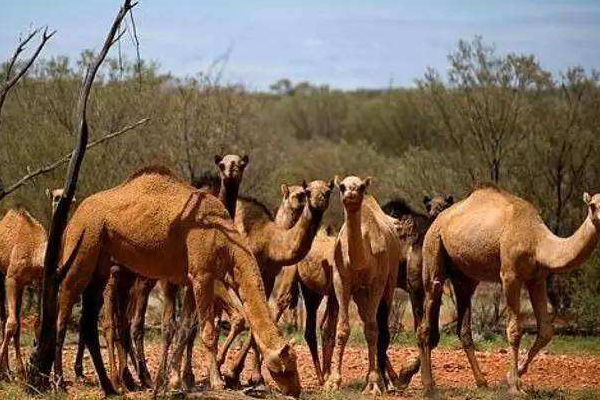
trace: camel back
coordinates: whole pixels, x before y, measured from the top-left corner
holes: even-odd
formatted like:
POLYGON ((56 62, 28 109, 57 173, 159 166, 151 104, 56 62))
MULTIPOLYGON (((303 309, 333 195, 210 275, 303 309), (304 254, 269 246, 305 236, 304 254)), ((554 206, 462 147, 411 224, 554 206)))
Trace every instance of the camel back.
POLYGON ((43 245, 47 239, 46 229, 26 210, 18 210, 10 209, 0 222, 0 270, 5 272, 10 260, 10 256, 14 246, 18 243, 24 245, 29 248, 32 252, 43 245))
POLYGON ((273 217, 269 209, 259 201, 253 198, 240 196, 238 197, 235 220, 236 226, 241 226, 243 232, 249 233, 265 225, 274 222, 273 217))
MULTIPOLYGON (((111 234, 121 238, 127 238, 128 243, 147 247, 161 246, 181 222, 183 212, 192 203, 199 192, 165 167, 147 167, 135 173, 121 185, 94 195, 85 200, 73 216, 72 222, 85 224, 102 223, 111 234), (103 221, 96 221, 99 217, 103 221)), ((222 221, 228 219, 226 210, 217 198, 206 192, 205 196, 200 196, 194 210, 194 218, 200 224, 210 225, 211 221, 222 221)))

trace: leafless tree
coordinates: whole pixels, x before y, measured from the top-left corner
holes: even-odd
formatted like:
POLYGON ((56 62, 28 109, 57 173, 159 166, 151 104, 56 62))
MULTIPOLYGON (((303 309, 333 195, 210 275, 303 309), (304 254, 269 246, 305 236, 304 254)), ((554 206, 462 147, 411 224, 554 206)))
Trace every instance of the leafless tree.
POLYGON ((76 110, 77 123, 76 134, 78 141, 71 157, 64 187, 64 192, 58 204, 52 219, 44 264, 44 274, 42 282, 42 289, 40 327, 37 337, 37 343, 29 361, 27 379, 29 387, 44 390, 49 387, 49 376, 55 357, 57 306, 57 297, 59 281, 57 272, 61 243, 71 202, 75 194, 80 169, 87 146, 89 131, 86 118, 87 106, 90 93, 97 72, 112 46, 121 37, 117 33, 124 18, 137 3, 133 3, 129 0, 125 0, 118 13, 110 29, 100 52, 87 71, 81 88, 76 110))

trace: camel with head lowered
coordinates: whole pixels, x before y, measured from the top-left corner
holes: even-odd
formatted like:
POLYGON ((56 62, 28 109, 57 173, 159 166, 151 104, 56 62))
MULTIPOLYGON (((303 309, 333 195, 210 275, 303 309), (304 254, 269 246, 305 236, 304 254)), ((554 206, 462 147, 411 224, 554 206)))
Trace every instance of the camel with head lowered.
MULTIPOLYGON (((130 356, 142 387, 148 388, 152 386, 152 380, 146 364, 144 345, 144 333, 145 317, 149 296, 152 290, 156 286, 157 280, 136 275, 123 266, 114 266, 105 293, 104 320, 112 382, 115 386, 135 390, 136 386, 127 365, 127 356, 130 356), (118 367, 115 356, 115 350, 118 356, 118 367)), ((229 215, 234 215, 237 197, 244 171, 249 161, 249 156, 227 155, 215 155, 215 163, 219 178, 206 175, 194 180, 193 185, 197 188, 210 190, 226 207, 229 215)), ((218 308, 230 309, 232 300, 221 282, 216 280, 215 293, 218 308)), ((171 340, 173 328, 173 309, 168 303, 163 312, 164 340, 171 340)), ((75 366, 76 376, 82 376, 83 342, 80 340, 75 366)), ((186 381, 194 381, 191 369, 185 372, 186 381)), ((170 289, 161 284, 162 292, 170 289)), ((160 375, 158 385, 162 386, 160 375)), ((167 367, 163 360, 162 368, 167 367)), ((170 296, 165 291, 165 297, 170 296)))
MULTIPOLYGON (((519 377, 526 372, 534 357, 553 337, 553 329, 547 307, 546 277, 551 273, 567 272, 581 265, 591 254, 597 245, 600 228, 600 195, 591 196, 586 193, 583 197, 588 209, 588 215, 581 227, 569 238, 558 238, 547 228, 536 209, 527 201, 494 187, 486 187, 475 190, 465 199, 441 213, 427 232, 423 245, 424 283, 426 292, 424 317, 418 333, 422 366, 421 370, 425 397, 435 396, 431 365, 431 352, 439 340, 439 312, 444 280, 449 277, 453 285, 458 309, 458 328, 471 365, 477 365, 470 335, 470 314, 471 298, 480 281, 500 282, 507 302, 507 337, 512 351, 507 378, 510 394, 521 393, 519 377), (519 364, 519 350, 521 335, 520 309, 521 291, 523 287, 528 291, 538 326, 538 334, 524 361, 519 364)), ((473 369, 479 382, 477 375, 481 373, 478 367, 473 369)))
MULTIPOLYGON (((303 182, 303 190, 305 201, 301 214, 296 223, 290 228, 278 224, 264 205, 254 199, 239 197, 234 222, 237 229, 248 242, 253 253, 258 260, 267 295, 271 293, 275 279, 284 266, 294 264, 301 260, 309 251, 325 211, 328 207, 330 194, 333 187, 333 181, 327 182, 316 180, 307 184, 303 182)), ((250 338, 243 346, 231 368, 225 372, 225 376, 231 385, 238 383, 249 349, 254 346, 255 354, 253 368, 250 384, 259 384, 263 379, 260 367, 261 362, 254 338, 250 338)), ((173 360, 172 372, 176 377, 181 369, 181 351, 175 350, 173 360)), ((186 299, 184 298, 183 314, 187 312, 189 321, 193 321, 193 303, 186 307, 186 299)), ((189 355, 183 370, 189 370, 191 361, 189 355)), ((186 336, 183 342, 193 340, 194 337, 186 336)), ((180 350, 184 343, 179 343, 177 347, 180 350)), ((185 323, 182 329, 190 331, 190 327, 185 328, 185 323)), ((173 380, 178 381, 178 377, 173 380)))
MULTIPOLYGON (((279 278, 278 286, 274 291, 274 302, 276 306, 276 321, 280 317, 284 310, 295 304, 296 294, 299 285, 305 304, 306 316, 304 337, 309 347, 318 382, 322 385, 330 373, 336 328, 338 307, 332 283, 333 253, 336 237, 322 229, 315 239, 308 255, 297 265, 284 268, 279 278), (317 337, 317 310, 324 297, 327 297, 327 305, 322 322, 322 365, 319 359, 317 337)), ((401 254, 398 274, 397 287, 409 292, 413 310, 415 331, 419 325, 422 318, 424 293, 422 283, 421 247, 423 238, 432 221, 436 218, 438 214, 453 203, 452 197, 437 195, 430 198, 425 196, 424 201, 428 214, 424 215, 415 211, 402 199, 392 200, 382 207, 385 213, 398 220, 395 224, 399 227, 401 254)), ((418 358, 404 367, 399 375, 395 373, 389 360, 386 363, 389 380, 397 387, 405 387, 419 368, 420 363, 418 358)))
MULTIPOLYGON (((80 248, 60 287, 55 372, 60 379, 62 375, 62 350, 68 321, 73 305, 79 296, 83 295, 82 317, 83 321, 81 333, 90 352, 103 390, 107 395, 116 393, 105 371, 98 339, 98 316, 102 302, 102 295, 113 260, 142 276, 166 281, 173 285, 186 285, 189 281, 193 289, 203 341, 211 361, 216 358, 217 342, 214 327, 214 282, 229 273, 232 277, 232 282, 243 300, 244 310, 272 377, 285 394, 298 395, 300 391, 295 352, 280 334, 271 318, 257 262, 246 243, 233 226, 222 203, 206 191, 198 190, 180 180, 176 175, 163 167, 142 169, 119 186, 88 197, 75 212, 65 232, 63 252, 69 255, 79 237, 80 248)), ((210 383, 213 388, 224 387, 219 371, 210 370, 210 383)))

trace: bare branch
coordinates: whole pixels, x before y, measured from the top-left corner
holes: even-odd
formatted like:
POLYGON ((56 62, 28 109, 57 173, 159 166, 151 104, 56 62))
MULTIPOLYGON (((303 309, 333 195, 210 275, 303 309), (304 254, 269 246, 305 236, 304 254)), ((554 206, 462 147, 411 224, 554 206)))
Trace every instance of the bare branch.
MULTIPOLYGON (((0 191, 0 200, 17 190, 31 180, 39 176, 50 172, 68 163, 71 160, 72 152, 63 156, 51 163, 45 165, 34 170, 28 170, 28 174, 24 176, 5 190, 6 191, 0 191)), ((86 149, 92 148, 107 141, 120 136, 148 122, 151 118, 144 118, 117 131, 113 132, 87 144, 86 149)))
POLYGON ((0 90, 0 118, 4 103, 9 92, 26 73, 30 68, 47 42, 56 32, 55 30, 48 34, 48 28, 46 27, 42 35, 42 40, 32 55, 25 63, 18 73, 16 73, 14 77, 10 78, 10 75, 19 55, 25 49, 25 45, 39 32, 39 29, 34 30, 25 40, 21 41, 9 63, 6 80, 3 84, 0 90))

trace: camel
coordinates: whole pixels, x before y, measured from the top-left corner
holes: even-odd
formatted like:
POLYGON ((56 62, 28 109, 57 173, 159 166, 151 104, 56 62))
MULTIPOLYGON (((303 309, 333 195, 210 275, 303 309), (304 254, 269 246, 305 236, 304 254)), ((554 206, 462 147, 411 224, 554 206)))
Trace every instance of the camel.
POLYGON ((20 339, 21 311, 24 287, 31 284, 38 284, 42 276, 43 266, 47 240, 47 234, 45 228, 25 210, 9 210, 0 223, 0 273, 2 277, 2 290, 6 297, 0 304, 3 314, 5 307, 4 300, 8 302, 8 318, 2 315, 3 338, 0 350, 0 370, 5 374, 9 374, 8 355, 8 349, 11 339, 13 339, 18 372, 20 376, 25 377, 25 370, 20 349, 20 339))
MULTIPOLYGON (((313 363, 319 384, 323 385, 330 372, 336 328, 338 308, 332 282, 333 254, 336 238, 322 229, 318 234, 308 255, 297 265, 283 269, 275 292, 276 322, 285 309, 295 304, 299 285, 305 303, 306 319, 304 336, 310 350, 313 363), (319 360, 316 329, 317 321, 316 314, 323 297, 327 297, 327 305, 322 324, 322 366, 319 360)), ((428 211, 426 216, 411 209, 403 199, 397 199, 389 202, 382 208, 385 213, 399 221, 400 232, 401 255, 398 274, 397 287, 407 291, 410 295, 415 321, 414 326, 415 332, 422 318, 423 300, 421 250, 422 240, 429 226, 439 213, 453 203, 453 197, 437 195, 431 198, 425 197, 423 201, 428 211)), ((405 387, 419 368, 420 362, 418 358, 402 369, 400 375, 395 373, 389 360, 386 363, 389 377, 396 387, 405 387)))
MULTIPOLYGON (((98 338, 98 315, 102 304, 103 290, 108 279, 113 259, 140 276, 166 281, 170 286, 192 284, 204 346, 207 348, 211 366, 216 356, 217 342, 214 330, 214 282, 229 273, 243 301, 244 310, 272 377, 284 394, 298 396, 301 389, 294 350, 283 338, 270 316, 258 265, 244 240, 234 227, 223 204, 207 191, 195 189, 165 167, 148 167, 137 172, 120 185, 89 197, 78 207, 70 221, 64 237, 63 256, 71 253, 79 239, 79 249, 70 268, 66 272, 59 291, 59 311, 57 325, 57 343, 55 372, 59 380, 62 376, 62 352, 67 324, 73 305, 79 296, 83 294, 83 321, 81 333, 90 352, 103 391, 107 395, 116 393, 103 365, 98 338)), ((210 369, 210 386, 215 389, 224 387, 219 371, 210 369)))
MULTIPOLYGON (((114 268, 105 290, 105 329, 108 348, 109 359, 112 381, 116 386, 124 386, 129 390, 137 389, 127 365, 127 354, 131 356, 135 368, 142 387, 148 388, 152 386, 152 381, 146 363, 144 344, 144 334, 145 316, 150 293, 158 281, 140 276, 136 276, 126 269, 127 268, 114 268), (119 364, 118 368, 115 358, 115 349, 118 354, 119 364)), ((230 216, 235 214, 236 200, 245 169, 249 162, 249 156, 227 155, 216 155, 214 160, 218 173, 218 179, 213 179, 207 176, 200 177, 193 183, 198 189, 202 188, 210 190, 225 206, 230 216)), ((227 290, 217 283, 215 292, 219 305, 224 302, 231 303, 227 290)), ((75 366, 77 376, 82 375, 83 342, 80 340, 75 366)), ((163 317, 164 321, 172 321, 171 308, 167 307, 163 317)), ((190 369, 185 371, 185 382, 193 382, 193 373, 190 369)), ((166 340, 173 334, 166 328, 166 340)), ((232 307, 225 304, 224 308, 229 309, 232 307)), ((164 291, 168 288, 160 287, 164 291)))
MULTIPOLYGON (((528 202, 496 187, 490 186, 476 189, 465 199, 441 213, 433 223, 426 235, 423 243, 424 283, 426 292, 424 317, 419 330, 419 347, 422 365, 421 371, 425 397, 435 397, 434 383, 431 370, 431 352, 439 340, 439 311, 444 280, 449 278, 454 288, 458 310, 458 323, 462 341, 472 366, 477 365, 470 335, 461 334, 469 331, 471 298, 480 281, 500 282, 507 302, 507 337, 512 351, 507 378, 510 395, 521 393, 519 377, 525 373, 536 355, 553 337, 553 329, 547 306, 546 276, 551 273, 568 272, 584 263, 596 247, 600 228, 600 194, 591 196, 585 192, 583 199, 588 208, 587 217, 579 229, 569 238, 558 238, 546 227, 537 209, 528 202), (520 293, 524 286, 528 291, 538 326, 538 334, 524 361, 519 365, 519 350, 521 335, 520 306, 520 293)), ((478 366, 472 370, 480 374, 478 366)))
MULTIPOLYGON (((275 279, 284 266, 295 264, 303 258, 309 251, 325 211, 328 207, 330 194, 333 187, 333 181, 327 182, 317 180, 307 184, 303 182, 302 188, 305 194, 305 202, 299 219, 293 227, 282 226, 275 221, 267 207, 254 199, 245 197, 239 197, 234 222, 237 229, 248 242, 253 253, 258 260, 267 296, 271 294, 275 279)), ((263 381, 260 356, 253 337, 243 345, 232 366, 224 375, 230 386, 238 383, 249 349, 253 346, 255 353, 252 375, 249 384, 254 385, 260 385, 263 381)), ((177 375, 180 368, 179 351, 175 351, 172 372, 177 375)), ((230 345, 236 335, 228 338, 226 343, 230 345)), ((187 356, 185 369, 189 369, 190 360, 187 356)), ((193 308, 190 304, 189 313, 193 313, 193 308)), ((189 314, 187 320, 194 321, 189 314)), ((243 331, 243 327, 235 332, 236 333, 243 331)), ((219 361, 223 361, 225 353, 221 353, 223 357, 219 361)), ((187 312, 185 304, 183 313, 187 312)), ((187 340, 194 340, 188 336, 187 340)), ((181 349, 181 343, 177 348, 181 349)))
POLYGON ((400 245, 391 218, 383 212, 374 197, 365 194, 371 182, 370 178, 363 179, 350 175, 341 181, 336 176, 336 184, 339 189, 344 210, 345 220, 336 240, 334 254, 333 284, 339 308, 334 359, 335 365, 326 383, 326 389, 331 390, 339 389, 341 382, 341 368, 344 350, 350 333, 348 309, 351 296, 357 305, 360 317, 364 324, 364 332, 368 346, 368 356, 369 364, 365 394, 381 394, 384 387, 382 373, 385 369, 385 353, 380 355, 381 349, 387 349, 390 336, 378 338, 378 322, 383 319, 387 322, 387 313, 392 303, 394 290, 397 282, 398 265, 400 257, 400 245))

